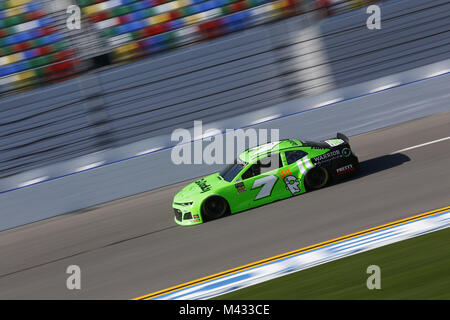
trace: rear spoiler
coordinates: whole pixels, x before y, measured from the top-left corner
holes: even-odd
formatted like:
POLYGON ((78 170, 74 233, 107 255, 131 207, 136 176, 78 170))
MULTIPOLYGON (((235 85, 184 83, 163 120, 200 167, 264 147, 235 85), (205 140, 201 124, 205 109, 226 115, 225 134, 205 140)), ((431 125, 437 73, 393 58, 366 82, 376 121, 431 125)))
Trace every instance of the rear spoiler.
POLYGON ((340 139, 346 142, 347 143, 349 143, 349 138, 345 135, 341 133, 338 132, 336 136, 337 139, 340 139))

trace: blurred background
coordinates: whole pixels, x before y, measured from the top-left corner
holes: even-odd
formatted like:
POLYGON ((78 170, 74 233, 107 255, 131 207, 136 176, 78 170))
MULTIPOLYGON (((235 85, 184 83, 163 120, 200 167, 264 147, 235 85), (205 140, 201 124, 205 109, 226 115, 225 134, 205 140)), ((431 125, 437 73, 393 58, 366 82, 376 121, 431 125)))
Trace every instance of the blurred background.
POLYGON ((236 0, 117 0, 8 0, 0 2, 0 22, 1 86, 1 93, 16 92, 21 89, 28 90, 59 81, 83 72, 124 62, 129 62, 141 57, 219 37, 237 31, 304 13, 316 9, 320 11, 315 17, 327 17, 365 6, 376 1, 362 0, 339 1, 335 0, 287 0, 283 1, 257 0, 240 1, 236 0), (66 23, 72 11, 66 12, 70 5, 77 5, 81 10, 81 30, 70 30, 66 23))
POLYGON ((319 94, 450 58, 448 26, 450 10, 448 1, 296 0, 70 0, 7 0, 0 3, 0 178, 6 177, 84 155, 122 146, 145 139, 169 133, 175 128, 191 127, 194 119, 208 122, 271 106, 297 98, 319 94), (374 3, 383 4, 382 30, 367 30, 365 7, 374 3), (72 14, 66 11, 71 4, 81 7, 81 29, 70 30, 66 23, 72 14))

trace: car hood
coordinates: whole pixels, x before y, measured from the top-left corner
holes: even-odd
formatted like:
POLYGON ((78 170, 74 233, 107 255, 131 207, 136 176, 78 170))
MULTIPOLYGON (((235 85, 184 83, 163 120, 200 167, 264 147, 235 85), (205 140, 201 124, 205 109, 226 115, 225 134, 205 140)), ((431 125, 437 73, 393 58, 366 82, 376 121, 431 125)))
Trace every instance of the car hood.
POLYGON ((207 195, 215 193, 221 187, 230 183, 226 181, 221 177, 219 172, 207 176, 193 182, 182 189, 174 198, 174 202, 178 203, 182 203, 194 201, 198 198, 202 198, 207 195))

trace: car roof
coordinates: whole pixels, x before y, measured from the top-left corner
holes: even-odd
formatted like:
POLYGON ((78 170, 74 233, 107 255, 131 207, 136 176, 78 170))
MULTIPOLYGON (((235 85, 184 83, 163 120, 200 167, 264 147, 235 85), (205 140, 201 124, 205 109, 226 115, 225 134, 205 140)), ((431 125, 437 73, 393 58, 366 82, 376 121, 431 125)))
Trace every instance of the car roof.
POLYGON ((299 140, 293 139, 286 139, 278 141, 271 142, 250 148, 239 155, 239 159, 247 163, 252 163, 256 160, 264 157, 271 153, 278 153, 284 150, 293 148, 300 147, 304 144, 299 140))

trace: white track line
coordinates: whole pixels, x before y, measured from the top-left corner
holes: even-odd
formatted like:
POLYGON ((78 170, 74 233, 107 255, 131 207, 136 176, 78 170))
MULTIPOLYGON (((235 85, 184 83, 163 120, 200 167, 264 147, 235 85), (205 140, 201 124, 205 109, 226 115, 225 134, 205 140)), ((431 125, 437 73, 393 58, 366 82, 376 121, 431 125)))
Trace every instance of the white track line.
POLYGON ((421 144, 410 147, 396 151, 390 154, 393 154, 397 153, 414 149, 428 145, 436 143, 450 139, 450 135, 449 137, 447 137, 436 140, 421 144))

